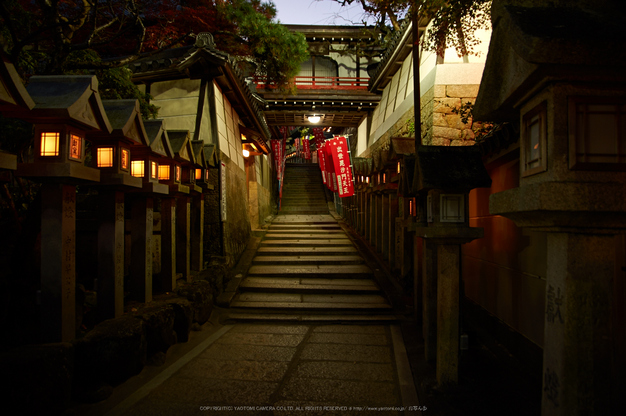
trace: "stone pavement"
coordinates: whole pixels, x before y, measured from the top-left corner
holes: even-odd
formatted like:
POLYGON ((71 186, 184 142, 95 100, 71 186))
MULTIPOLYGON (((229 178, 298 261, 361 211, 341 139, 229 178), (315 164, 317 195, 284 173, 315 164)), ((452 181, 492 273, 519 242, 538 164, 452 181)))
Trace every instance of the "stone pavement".
POLYGON ((111 415, 188 415, 192 414, 265 415, 366 414, 387 415, 422 414, 416 410, 419 405, 399 327, 395 325, 303 325, 281 324, 237 324, 222 326, 202 342, 105 413, 111 415))

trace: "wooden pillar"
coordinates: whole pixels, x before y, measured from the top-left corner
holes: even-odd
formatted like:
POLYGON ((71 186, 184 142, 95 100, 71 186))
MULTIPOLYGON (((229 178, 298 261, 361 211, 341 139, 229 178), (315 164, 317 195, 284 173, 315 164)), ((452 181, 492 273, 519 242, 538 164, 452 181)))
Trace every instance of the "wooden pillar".
POLYGON ((368 233, 368 238, 370 245, 375 246, 375 227, 376 223, 375 219, 376 215, 376 201, 374 193, 370 193, 368 200, 369 204, 368 233))
POLYGON ((381 194, 376 194, 376 222, 374 240, 374 245, 379 253, 382 253, 383 249, 383 197, 381 194))
POLYGON ((136 300, 142 302, 148 302, 152 300, 152 265, 153 227, 153 197, 140 196, 133 201, 131 211, 131 286, 131 296, 136 300))
POLYGON ((47 342, 68 342, 75 338, 76 324, 75 301, 75 292, 76 278, 75 274, 76 230, 75 212, 76 208, 76 186, 53 183, 44 183, 41 187, 42 206, 41 217, 41 321, 42 341, 47 342))
POLYGON ((204 233, 204 208, 205 206, 203 193, 192 198, 191 221, 191 270, 196 271, 200 271, 204 269, 203 247, 204 233))
POLYGON ((381 219, 380 217, 381 227, 380 246, 380 250, 383 254, 383 258, 386 260, 389 260, 389 227, 390 229, 389 222, 390 217, 389 214, 389 193, 385 193, 381 195, 382 202, 381 219))
POLYGON ((176 287, 177 276, 176 271, 176 199, 172 197, 163 197, 161 200, 161 271, 160 276, 161 282, 161 290, 166 291, 173 291, 176 287))
POLYGON ((615 251, 616 241, 613 235, 562 233, 547 233, 547 255, 546 298, 544 343, 542 416, 587 415, 600 415, 617 414, 618 410, 611 407, 612 371, 616 354, 623 354, 623 351, 613 351, 613 280, 615 276, 615 251))
POLYGON ((97 274, 98 278, 97 290, 98 300, 98 315, 100 320, 115 318, 124 314, 124 222, 125 210, 124 193, 120 191, 109 191, 101 190, 98 209, 100 222, 98 232, 97 274))
POLYGON ((427 239, 423 239, 422 244, 423 251, 422 262, 422 327, 425 350, 425 359, 429 362, 435 362, 437 355, 437 263, 437 245, 427 239))
POLYGON ((460 285, 460 244, 440 244, 437 248, 437 334, 436 373, 438 385, 454 384, 458 383, 459 351, 459 319, 460 285))
POLYGON ((393 270, 395 265, 396 241, 396 220, 398 216, 398 199, 397 194, 390 194, 389 199, 389 212, 388 245, 389 249, 388 258, 391 270, 393 270))
POLYGON ((191 281, 191 272, 190 249, 191 245, 190 228, 191 221, 190 208, 190 198, 185 196, 177 198, 176 211, 176 266, 177 272, 182 273, 184 278, 189 282, 191 281))

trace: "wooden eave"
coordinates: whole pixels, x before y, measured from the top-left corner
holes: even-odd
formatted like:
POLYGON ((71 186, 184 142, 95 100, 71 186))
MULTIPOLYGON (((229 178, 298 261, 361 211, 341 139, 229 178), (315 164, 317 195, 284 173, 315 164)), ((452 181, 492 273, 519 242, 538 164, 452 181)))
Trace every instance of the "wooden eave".
POLYGON ((242 81, 234 70, 231 64, 219 68, 222 72, 222 76, 216 77, 215 79, 224 94, 229 100, 231 105, 235 110, 245 125, 254 130, 258 131, 264 142, 264 147, 267 147, 266 141, 270 139, 271 135, 268 127, 265 123, 262 112, 252 102, 252 94, 246 85, 240 85, 242 81), (243 87, 249 90, 244 92, 243 87))
MULTIPOLYGON (((401 67, 413 49, 412 28, 413 22, 408 22, 407 26, 400 36, 397 42, 390 45, 390 48, 381 62, 379 68, 370 80, 368 90, 374 93, 381 92, 392 79, 394 75, 401 67)), ((423 35, 430 20, 426 17, 419 20, 419 38, 423 35)))

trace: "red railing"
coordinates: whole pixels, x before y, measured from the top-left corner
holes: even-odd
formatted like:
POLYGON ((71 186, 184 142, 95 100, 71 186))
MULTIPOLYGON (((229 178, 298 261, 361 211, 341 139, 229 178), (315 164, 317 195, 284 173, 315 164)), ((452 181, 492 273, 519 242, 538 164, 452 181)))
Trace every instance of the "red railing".
MULTIPOLYGON (((368 86, 369 78, 357 77, 314 77, 298 76, 294 78, 294 82, 297 89, 313 89, 354 90, 367 90, 368 86)), ((274 83, 267 83, 266 77, 255 77, 254 81, 258 89, 272 89, 277 87, 274 83)))

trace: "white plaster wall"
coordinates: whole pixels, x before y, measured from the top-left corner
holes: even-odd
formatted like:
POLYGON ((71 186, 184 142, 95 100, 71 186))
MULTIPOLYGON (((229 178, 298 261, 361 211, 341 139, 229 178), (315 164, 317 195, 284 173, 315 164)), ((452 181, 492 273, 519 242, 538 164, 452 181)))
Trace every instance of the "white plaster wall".
MULTIPOLYGON (((475 35, 483 42, 475 48, 479 55, 470 57, 469 63, 463 63, 463 59, 459 58, 455 60, 451 58, 449 64, 446 57, 443 64, 437 64, 437 58, 434 53, 422 51, 420 59, 420 92, 422 96, 436 85, 480 85, 491 34, 491 30, 478 30, 475 35)), ((402 66, 394 75, 391 82, 384 89, 380 102, 372 114, 372 122, 368 144, 373 144, 397 122, 414 105, 413 82, 413 58, 411 52, 404 61, 402 66)), ((456 56, 456 51, 452 48, 446 51, 446 56, 456 56)))
POLYGON ((164 119, 168 130, 189 130, 192 138, 195 131, 200 87, 201 84, 199 80, 191 80, 185 79, 172 81, 156 82, 151 85, 152 104, 159 107, 159 118, 164 119))
POLYGON ((357 133, 358 137, 356 155, 360 157, 367 148, 367 117, 365 117, 360 123, 358 127, 357 133))
POLYGON ((230 158, 230 149, 227 136, 227 130, 225 118, 224 105, 224 98, 220 88, 216 83, 214 83, 215 97, 215 108, 217 125, 218 143, 219 148, 226 156, 230 158))

